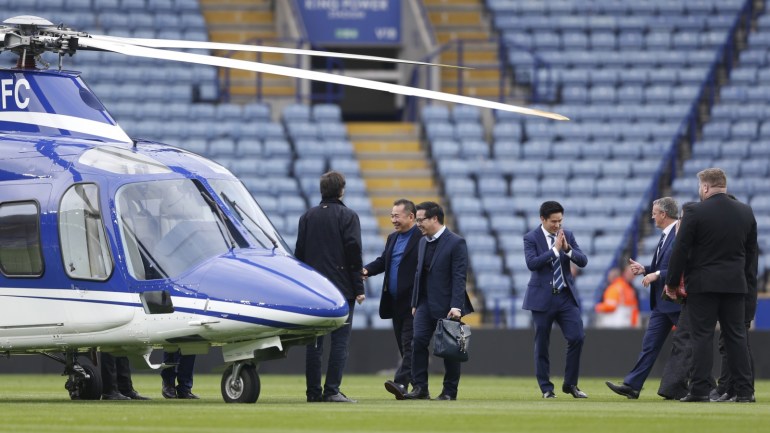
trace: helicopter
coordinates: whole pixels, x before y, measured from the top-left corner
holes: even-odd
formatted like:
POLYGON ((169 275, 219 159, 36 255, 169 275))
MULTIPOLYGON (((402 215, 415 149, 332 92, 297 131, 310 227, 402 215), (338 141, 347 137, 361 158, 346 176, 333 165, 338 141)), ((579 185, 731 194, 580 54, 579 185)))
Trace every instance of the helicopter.
POLYGON ((0 28, 0 54, 9 51, 19 56, 16 67, 0 70, 0 355, 43 355, 64 365, 65 386, 71 399, 98 400, 101 396, 101 378, 96 364, 98 351, 129 357, 134 365, 155 369, 167 366, 151 362, 150 355, 156 349, 203 355, 216 345, 221 348, 226 369, 221 378, 221 395, 227 403, 255 403, 262 391, 257 368, 260 362, 286 357, 289 347, 313 343, 314 339, 344 325, 349 312, 346 301, 330 281, 292 256, 290 248, 242 183, 228 169, 197 154, 162 143, 129 137, 77 72, 62 69, 63 59, 83 49, 240 69, 343 84, 564 120, 557 114, 463 96, 319 72, 171 50, 176 49, 220 49, 340 57, 446 67, 450 66, 349 54, 248 45, 107 37, 77 31, 35 16, 19 16, 5 20, 0 28), (58 54, 58 69, 38 69, 35 60, 44 53, 58 54))

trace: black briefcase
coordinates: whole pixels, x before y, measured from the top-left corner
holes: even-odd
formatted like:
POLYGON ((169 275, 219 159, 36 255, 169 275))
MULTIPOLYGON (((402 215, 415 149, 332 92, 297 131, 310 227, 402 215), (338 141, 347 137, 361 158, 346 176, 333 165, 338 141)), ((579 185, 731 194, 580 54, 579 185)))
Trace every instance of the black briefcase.
POLYGON ((464 362, 469 359, 468 351, 470 340, 471 330, 469 325, 457 320, 443 319, 439 319, 436 328, 433 339, 433 355, 455 361, 464 362))

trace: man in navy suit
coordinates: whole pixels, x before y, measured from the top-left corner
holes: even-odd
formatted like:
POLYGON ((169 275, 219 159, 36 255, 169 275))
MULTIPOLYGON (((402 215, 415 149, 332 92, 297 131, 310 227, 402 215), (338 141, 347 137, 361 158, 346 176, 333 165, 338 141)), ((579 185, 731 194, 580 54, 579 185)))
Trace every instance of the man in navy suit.
POLYGON ((395 200, 390 217, 395 231, 388 236, 382 255, 364 267, 362 273, 365 277, 385 273, 379 307, 379 314, 382 319, 392 319, 393 327, 398 348, 401 355, 401 363, 395 374, 394 379, 385 382, 385 388, 399 400, 403 400, 412 377, 411 363, 412 355, 413 318, 411 310, 412 295, 417 264, 417 246, 422 234, 415 224, 416 210, 413 202, 406 199, 395 200))
MULTIPOLYGON (((412 365, 413 390, 405 395, 405 399, 430 399, 428 384, 428 347, 439 318, 459 319, 463 316, 474 311, 466 292, 466 276, 468 264, 468 257, 466 243, 464 239, 448 230, 444 225, 444 211, 438 204, 433 202, 423 202, 416 207, 416 223, 425 236, 420 240, 418 248, 418 258, 411 306, 414 316, 414 325, 412 365)), ((442 391, 436 400, 456 400, 461 371, 460 362, 444 359, 445 372, 442 391)))
MULTIPOLYGON (((677 203, 672 197, 663 197, 653 202, 652 211, 652 218, 657 228, 663 230, 650 265, 645 266, 629 258, 631 268, 635 275, 644 275, 642 283, 645 287, 649 286, 650 290, 649 296, 651 312, 648 327, 644 335, 642 343, 642 350, 636 363, 631 371, 624 379, 622 385, 607 381, 606 385, 614 392, 630 399, 637 399, 644 383, 648 376, 672 327, 676 325, 679 319, 681 307, 678 303, 663 301, 661 297, 664 290, 670 256, 676 235, 676 228, 679 212, 677 203)), ((678 397, 664 395, 664 397, 678 397)))
POLYGON ((567 353, 565 374, 562 391, 576 398, 588 398, 577 386, 579 373, 580 358, 584 338, 584 334, 578 295, 574 293, 575 283, 570 271, 570 261, 582 268, 587 265, 587 258, 580 249, 571 231, 562 230, 564 208, 556 201, 545 201, 540 208, 541 225, 524 236, 525 257, 527 266, 532 273, 523 302, 523 309, 531 310, 535 327, 535 359, 537 380, 544 398, 555 398, 554 385, 549 379, 550 371, 549 352, 550 334, 554 320, 558 323, 567 342, 567 353))

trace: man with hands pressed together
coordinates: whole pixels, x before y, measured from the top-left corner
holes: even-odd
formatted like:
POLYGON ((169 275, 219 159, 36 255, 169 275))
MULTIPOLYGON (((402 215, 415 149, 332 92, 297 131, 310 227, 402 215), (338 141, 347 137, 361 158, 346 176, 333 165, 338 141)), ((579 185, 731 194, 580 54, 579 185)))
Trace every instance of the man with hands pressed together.
POLYGON ((581 352, 585 335, 580 310, 579 298, 575 292, 574 280, 570 271, 570 261, 582 268, 587 265, 587 258, 580 249, 571 231, 562 230, 564 209, 557 201, 545 201, 540 208, 541 225, 524 236, 525 257, 527 266, 532 273, 523 302, 523 309, 531 310, 535 327, 535 353, 536 375, 543 398, 555 398, 554 385, 549 379, 550 373, 549 348, 551 329, 554 321, 558 323, 567 342, 566 366, 562 391, 576 398, 587 398, 586 394, 577 387, 581 352))

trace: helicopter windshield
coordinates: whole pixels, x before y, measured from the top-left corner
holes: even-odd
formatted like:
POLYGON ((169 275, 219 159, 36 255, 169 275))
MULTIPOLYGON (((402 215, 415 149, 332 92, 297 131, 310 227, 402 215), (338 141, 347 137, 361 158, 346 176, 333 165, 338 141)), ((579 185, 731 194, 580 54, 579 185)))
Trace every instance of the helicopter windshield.
POLYGON ((265 248, 275 248, 287 254, 290 250, 284 240, 243 184, 237 181, 216 179, 209 181, 215 191, 245 227, 252 242, 265 248))
POLYGON ((118 190, 116 196, 116 211, 129 272, 135 279, 144 280, 174 277, 209 258, 226 253, 235 243, 225 224, 212 206, 213 202, 199 183, 189 179, 128 183, 118 190))

